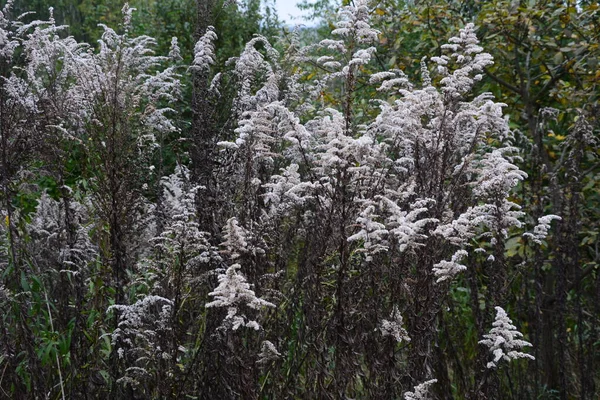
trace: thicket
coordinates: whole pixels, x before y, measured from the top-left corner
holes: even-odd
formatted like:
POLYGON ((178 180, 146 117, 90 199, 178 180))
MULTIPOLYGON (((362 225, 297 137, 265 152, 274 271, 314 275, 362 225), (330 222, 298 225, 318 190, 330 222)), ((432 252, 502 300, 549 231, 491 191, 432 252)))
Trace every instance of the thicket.
POLYGON ((279 30, 277 18, 258 1, 134 2, 138 8, 94 1, 60 2, 57 7, 8 1, 0 13, 0 397, 67 399, 269 398, 470 399, 595 399, 598 394, 600 283, 598 243, 598 128, 597 109, 599 10, 598 2, 411 2, 354 0, 333 11, 326 1, 316 2, 315 13, 335 18, 317 29, 279 30), (22 14, 27 5, 42 15, 22 14))

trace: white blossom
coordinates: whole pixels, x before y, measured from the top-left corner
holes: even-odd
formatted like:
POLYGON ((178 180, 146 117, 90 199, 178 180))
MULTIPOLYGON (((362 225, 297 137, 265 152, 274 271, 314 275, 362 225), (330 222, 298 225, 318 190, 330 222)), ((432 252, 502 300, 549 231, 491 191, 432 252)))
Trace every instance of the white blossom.
POLYGON ((388 233, 387 229, 385 229, 385 225, 374 220, 380 216, 375 214, 375 209, 374 205, 369 205, 362 211, 356 221, 361 230, 347 239, 350 242, 359 240, 363 240, 363 248, 367 256, 366 260, 369 261, 372 259, 372 255, 382 251, 387 251, 387 246, 383 242, 384 238, 388 233))
POLYGON ((487 368, 494 368, 498 366, 498 362, 502 360, 509 361, 520 358, 528 358, 534 360, 535 358, 528 354, 518 351, 522 348, 532 344, 519 338, 523 337, 523 334, 517 331, 511 320, 503 308, 497 306, 495 321, 492 328, 489 333, 483 336, 485 339, 478 342, 488 347, 493 356, 493 360, 487 363, 487 368))
POLYGON ((128 359, 131 366, 125 370, 125 376, 119 377, 118 382, 122 384, 128 383, 136 385, 149 378, 146 367, 163 358, 163 352, 157 344, 171 329, 171 322, 173 302, 166 298, 155 295, 148 295, 129 305, 117 304, 109 307, 106 312, 117 311, 118 321, 117 327, 110 335, 112 339, 112 345, 116 347, 119 358, 128 359))
POLYGON ((235 259, 248 252, 249 246, 247 241, 248 231, 239 225, 237 218, 233 217, 228 220, 224 229, 224 236, 225 241, 220 245, 226 248, 226 252, 230 254, 231 259, 235 259))
POLYGON ((380 32, 372 28, 369 23, 370 15, 369 4, 369 0, 356 0, 347 6, 342 7, 338 13, 339 21, 335 24, 336 28, 330 33, 333 35, 356 38, 359 43, 370 43, 376 41, 380 32))
POLYGON ((300 173, 298 171, 299 167, 297 163, 293 163, 283 169, 281 175, 273 175, 270 182, 263 185, 267 192, 263 196, 266 205, 270 207, 271 214, 279 213, 284 215, 287 210, 294 207, 301 206, 314 197, 311 194, 315 186, 310 182, 306 182, 302 181, 300 173))
POLYGON ((505 149, 503 150, 494 150, 490 153, 486 153, 481 161, 475 164, 474 168, 480 171, 478 179, 474 183, 474 193, 481 198, 503 198, 508 197, 509 192, 521 181, 527 177, 526 173, 522 171, 516 166, 506 159, 503 154, 508 151, 512 151, 512 149, 505 149))
POLYGON ((245 45, 244 49, 239 57, 229 60, 228 63, 235 63, 234 73, 239 82, 239 88, 238 93, 233 105, 234 110, 240 117, 244 112, 251 111, 256 111, 257 106, 265 107, 270 103, 277 101, 279 96, 279 82, 281 78, 279 71, 279 66, 275 63, 279 58, 279 53, 272 46, 266 38, 262 36, 256 36, 245 45), (264 46, 266 51, 266 57, 255 47, 259 45, 264 46), (253 93, 253 87, 257 82, 261 83, 258 90, 253 93))
POLYGON ((394 306, 393 310, 390 316, 390 320, 382 319, 380 324, 379 329, 383 337, 391 336, 398 344, 403 341, 410 342, 411 340, 406 330, 403 326, 403 318, 396 306, 394 306))
POLYGON ((237 271, 242 267, 238 264, 234 264, 227 269, 225 273, 218 276, 219 284, 215 290, 208 294, 216 299, 206 304, 205 308, 220 307, 227 308, 227 314, 223 322, 226 329, 230 328, 234 331, 243 326, 256 330, 260 330, 260 326, 257 321, 249 319, 241 308, 245 307, 256 310, 259 310, 265 307, 275 307, 275 305, 261 298, 257 297, 254 291, 250 289, 250 285, 242 274, 237 271))
POLYGON ((126 31, 127 31, 132 28, 131 27, 131 23, 133 11, 137 10, 136 9, 129 6, 130 5, 126 2, 122 8, 121 13, 122 11, 123 17, 123 25, 126 31))
POLYGON ((427 238, 425 231, 426 224, 438 222, 432 218, 419 218, 420 215, 428 211, 428 207, 424 206, 429 202, 427 200, 423 201, 418 201, 412 204, 410 210, 404 210, 394 201, 386 196, 381 196, 382 207, 389 213, 386 219, 386 226, 389 232, 390 237, 396 240, 399 252, 403 252, 413 247, 421 246, 421 241, 427 238))
POLYGON ((259 354, 258 353, 259 358, 257 362, 259 364, 266 364, 275 360, 281 357, 280 353, 272 342, 266 340, 261 343, 261 350, 259 354))
POLYGON ((533 233, 527 232, 523 234, 524 237, 528 237, 535 243, 541 245, 543 240, 548 236, 548 233, 551 226, 551 222, 554 220, 559 220, 563 219, 559 216, 551 214, 538 218, 538 224, 534 228, 533 233))
POLYGON ((435 276, 439 278, 435 282, 439 283, 445 280, 450 279, 460 272, 466 270, 467 267, 459 263, 464 257, 468 256, 468 252, 464 250, 459 250, 455 252, 450 261, 443 260, 438 263, 434 264, 433 269, 435 276))
MULTIPOLYGON (((118 328, 113 334, 113 342, 115 342, 117 337, 121 335, 125 335, 136 332, 147 324, 150 323, 163 330, 168 330, 170 325, 169 320, 170 312, 172 305, 172 301, 163 297, 154 295, 148 295, 137 301, 131 305, 122 305, 118 304, 110 306, 107 310, 107 312, 115 310, 119 312, 119 319, 118 328), (162 319, 156 319, 151 310, 158 304, 162 304, 158 314, 162 319)), ((153 335, 154 333, 145 329, 142 334, 147 335, 153 335)))
POLYGON ((171 44, 169 54, 169 58, 174 62, 178 62, 183 60, 182 56, 181 55, 181 51, 179 46, 177 37, 172 37, 171 42, 171 44))
POLYGON ((220 93, 219 88, 221 84, 222 73, 220 72, 216 74, 215 75, 211 81, 210 88, 209 86, 209 91, 216 94, 218 98, 219 96, 220 98, 220 93))
POLYGON ((454 98, 461 96, 472 89, 474 83, 482 79, 482 72, 485 67, 493 64, 493 60, 490 54, 483 52, 475 33, 475 24, 469 23, 459 32, 459 36, 450 38, 448 44, 442 45, 442 49, 453 52, 450 56, 444 55, 430 58, 438 64, 438 70, 444 77, 441 82, 444 93, 454 98), (458 65, 455 70, 451 72, 448 67, 451 61, 458 65))
MULTIPOLYGON (((93 260, 98 254, 98 249, 90 237, 90 232, 92 228, 87 222, 90 218, 90 205, 72 200, 68 202, 69 209, 65 210, 65 202, 54 200, 47 193, 43 193, 38 202, 36 210, 26 228, 31 240, 30 255, 36 257, 42 265, 48 263, 47 267, 63 267, 60 271, 76 274, 86 269, 87 263, 93 260), (66 213, 70 214, 70 222, 66 221, 66 213), (67 226, 68 222, 72 226, 67 226)), ((72 189, 63 189, 67 191, 72 189)))
POLYGON ((364 65, 368 64, 376 50, 374 47, 370 47, 366 49, 360 49, 355 52, 352 56, 352 58, 348 64, 348 66, 357 65, 364 65))
POLYGON ((0 13, 0 60, 5 61, 11 60, 15 50, 19 45, 19 42, 15 38, 15 32, 12 30, 15 26, 15 22, 10 20, 8 16, 11 10, 14 0, 8 0, 0 13))
POLYGON ((215 32, 214 27, 208 26, 204 34, 195 45, 194 50, 194 59, 190 68, 192 70, 198 71, 202 73, 207 72, 214 63, 215 63, 216 59, 214 43, 217 39, 217 35, 215 32))
MULTIPOLYGON (((177 172, 162 181, 164 189, 166 224, 159 235, 151 239, 155 249, 161 253, 156 262, 162 266, 161 272, 173 272, 174 266, 183 266, 183 270, 178 270, 177 273, 183 276, 193 276, 192 271, 221 261, 221 257, 217 253, 217 249, 211 246, 208 240, 209 234, 201 230, 196 218, 195 199, 199 187, 177 186, 177 172)), ((184 174, 186 170, 181 167, 180 171, 184 174)))
POLYGON ((407 88, 411 87, 410 81, 403 71, 398 69, 392 69, 392 70, 380 72, 372 74, 369 80, 369 84, 381 83, 381 84, 377 91, 387 92, 394 89, 407 88))
POLYGON ((428 393, 429 387, 433 384, 437 382, 437 379, 434 379, 423 382, 415 387, 413 392, 407 392, 403 395, 405 400, 430 400, 431 398, 428 393))
POLYGON ((182 213, 189 209, 189 202, 194 200, 190 195, 190 193, 186 194, 187 190, 185 186, 189 184, 190 178, 190 172, 188 168, 182 165, 177 165, 173 174, 161 178, 160 182, 163 189, 163 200, 165 203, 165 209, 170 218, 174 215, 182 213))

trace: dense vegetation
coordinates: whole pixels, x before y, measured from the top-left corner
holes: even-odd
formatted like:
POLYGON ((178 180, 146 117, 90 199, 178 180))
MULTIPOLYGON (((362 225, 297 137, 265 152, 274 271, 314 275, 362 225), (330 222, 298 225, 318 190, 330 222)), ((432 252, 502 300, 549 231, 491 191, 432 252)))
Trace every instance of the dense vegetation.
POLYGON ((306 5, 322 23, 311 29, 282 28, 269 2, 206 0, 133 1, 127 5, 113 0, 7 1, 0 15, 0 398, 71 399, 297 398, 316 399, 596 399, 600 392, 600 323, 598 109, 600 6, 597 2, 434 1, 354 0, 339 6, 325 0, 306 5))

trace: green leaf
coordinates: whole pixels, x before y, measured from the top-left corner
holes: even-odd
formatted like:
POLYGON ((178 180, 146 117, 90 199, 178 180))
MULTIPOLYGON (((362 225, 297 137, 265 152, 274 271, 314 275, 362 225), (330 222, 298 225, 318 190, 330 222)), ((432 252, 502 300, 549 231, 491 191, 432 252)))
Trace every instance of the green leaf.
POLYGON ((30 286, 25 274, 25 273, 22 269, 21 274, 21 286, 24 291, 29 292, 30 290, 30 286))

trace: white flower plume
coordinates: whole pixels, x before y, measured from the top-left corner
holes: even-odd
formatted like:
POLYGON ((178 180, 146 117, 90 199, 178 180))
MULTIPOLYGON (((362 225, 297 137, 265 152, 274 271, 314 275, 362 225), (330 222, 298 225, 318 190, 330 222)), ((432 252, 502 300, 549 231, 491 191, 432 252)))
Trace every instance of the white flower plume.
POLYGON ((170 49, 169 53, 169 57, 173 62, 177 62, 182 61, 181 51, 179 46, 177 37, 172 37, 170 49))
POLYGON ((372 255, 383 251, 387 251, 388 247, 382 244, 383 239, 388 233, 388 232, 384 224, 376 221, 379 216, 375 214, 375 205, 369 205, 360 214, 356 221, 362 230, 346 239, 350 242, 360 240, 364 241, 363 250, 367 255, 366 261, 371 261, 372 255))
POLYGON ((438 283, 450 279, 460 272, 467 269, 466 266, 459 263, 464 257, 468 256, 467 250, 458 250, 452 257, 450 261, 444 260, 438 263, 434 264, 433 269, 434 273, 438 278, 435 283, 438 283))
POLYGON ((335 24, 336 29, 332 31, 332 35, 336 35, 350 37, 355 37, 359 43, 370 43, 376 41, 379 32, 371 27, 369 23, 369 12, 368 0, 355 0, 352 4, 341 8, 339 14, 340 20, 335 24))
POLYGON ((217 307, 227 307, 228 311, 224 321, 234 331, 243 326, 259 330, 260 326, 257 322, 248 318, 239 308, 246 307, 257 310, 267 307, 275 307, 275 305, 261 298, 257 297, 254 291, 250 289, 250 285, 242 274, 237 271, 242 267, 238 264, 234 264, 227 269, 225 273, 218 276, 219 286, 212 292, 208 294, 216 299, 205 305, 206 308, 217 307))
POLYGON ((214 43, 217 39, 217 35, 214 30, 215 27, 209 26, 203 36, 197 42, 194 49, 194 59, 191 68, 189 69, 201 72, 206 72, 209 70, 210 66, 214 64, 216 60, 214 43))
POLYGON ((454 98, 459 97, 471 90, 475 82, 482 80, 482 73, 486 66, 493 64, 493 59, 491 55, 483 52, 483 48, 479 45, 479 41, 475 33, 475 28, 474 24, 470 23, 460 30, 459 36, 450 38, 448 44, 442 45, 442 49, 453 53, 449 56, 444 54, 440 57, 432 57, 431 59, 438 64, 438 70, 444 77, 441 81, 445 93, 454 98), (457 67, 450 73, 449 69, 450 64, 454 64, 457 67))
POLYGON ((414 392, 408 392, 404 394, 405 400, 429 400, 430 398, 428 394, 429 388, 431 385, 437 382, 437 379, 433 379, 424 382, 414 387, 414 392))
POLYGON ((493 327, 487 335, 483 335, 485 339, 478 342, 488 347, 494 358, 487 364, 487 368, 493 368, 497 367, 499 361, 504 360, 508 361, 520 358, 528 358, 534 360, 535 358, 530 355, 516 350, 529 346, 533 346, 529 342, 519 339, 524 335, 517 331, 511 320, 503 308, 497 306, 495 308, 497 312, 493 327))
POLYGON ((260 353, 258 354, 259 358, 256 364, 266 364, 277 359, 281 357, 280 353, 272 342, 266 340, 262 342, 261 349, 260 353))
POLYGON ((403 319, 397 307, 395 305, 392 312, 390 320, 382 319, 379 329, 383 337, 391 336, 395 341, 399 343, 403 341, 408 342, 411 340, 406 330, 403 326, 403 319))
POLYGON ((563 219, 559 216, 550 214, 545 216, 538 218, 538 225, 535 226, 533 233, 527 232, 523 234, 523 237, 527 237, 531 239, 535 243, 541 245, 543 240, 548 236, 549 230, 551 226, 551 222, 554 220, 559 220, 563 219))

